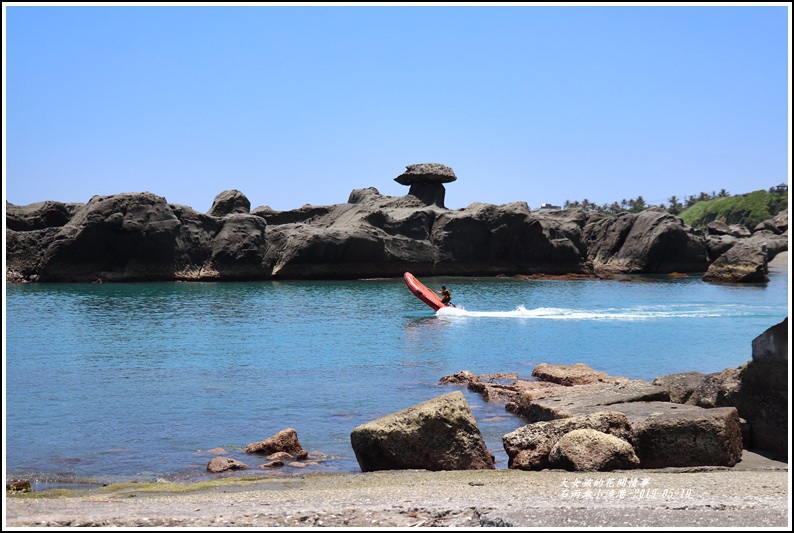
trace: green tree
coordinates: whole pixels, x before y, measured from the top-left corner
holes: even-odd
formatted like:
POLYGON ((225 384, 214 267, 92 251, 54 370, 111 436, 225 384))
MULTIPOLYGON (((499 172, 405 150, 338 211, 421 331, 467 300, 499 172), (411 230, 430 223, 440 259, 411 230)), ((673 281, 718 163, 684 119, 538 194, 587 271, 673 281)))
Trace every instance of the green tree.
POLYGON ((668 201, 669 203, 668 212, 674 215, 677 215, 683 211, 683 205, 679 202, 678 198, 674 195, 669 198, 668 201))
POLYGON ((629 211, 633 213, 638 213, 648 208, 648 206, 642 196, 638 196, 635 200, 629 200, 629 211))

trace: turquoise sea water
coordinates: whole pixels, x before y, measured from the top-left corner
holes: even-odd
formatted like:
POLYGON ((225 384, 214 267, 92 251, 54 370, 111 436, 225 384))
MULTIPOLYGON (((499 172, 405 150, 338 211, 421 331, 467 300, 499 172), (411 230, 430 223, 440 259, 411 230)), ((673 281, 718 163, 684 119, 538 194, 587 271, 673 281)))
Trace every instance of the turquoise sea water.
MULTIPOLYGON (((788 315, 788 279, 785 272, 772 274, 769 284, 725 285, 703 283, 699 278, 642 277, 630 282, 614 280, 531 281, 508 278, 425 278, 420 280, 435 289, 446 283, 458 308, 434 312, 411 294, 400 279, 312 282, 89 284, 6 285, 5 369, 6 391, 6 477, 25 477, 41 488, 67 483, 90 484, 124 480, 201 479, 216 446, 253 467, 267 460, 244 453, 242 448, 288 427, 296 428, 302 446, 321 461, 309 471, 360 471, 348 438, 357 425, 454 390, 463 390, 499 468, 506 468, 507 460, 500 437, 523 424, 520 419, 462 387, 438 385, 440 377, 465 369, 476 373, 517 372, 526 379, 538 363, 572 364, 580 361, 609 374, 649 380, 665 374, 689 371, 714 372, 749 361, 752 339, 788 315)), ((232 475, 306 473, 292 466, 277 471, 247 470, 232 475)))

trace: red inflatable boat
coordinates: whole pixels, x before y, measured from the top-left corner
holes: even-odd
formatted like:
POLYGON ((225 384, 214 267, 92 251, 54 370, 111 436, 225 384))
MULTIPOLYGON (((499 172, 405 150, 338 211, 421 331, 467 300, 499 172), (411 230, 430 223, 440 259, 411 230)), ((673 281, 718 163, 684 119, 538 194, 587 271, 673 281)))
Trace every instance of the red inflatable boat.
POLYGON ((406 272, 404 275, 404 279, 408 287, 415 296, 436 311, 441 308, 448 306, 441 302, 440 297, 433 291, 425 286, 420 282, 410 273, 406 272))

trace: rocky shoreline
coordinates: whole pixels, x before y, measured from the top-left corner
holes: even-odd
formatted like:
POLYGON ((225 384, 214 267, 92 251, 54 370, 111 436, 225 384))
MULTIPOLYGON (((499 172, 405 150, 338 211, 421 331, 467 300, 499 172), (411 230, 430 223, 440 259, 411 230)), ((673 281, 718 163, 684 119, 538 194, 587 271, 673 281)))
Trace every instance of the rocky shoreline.
POLYGON ((476 203, 455 211, 445 207, 445 186, 457 179, 451 168, 435 163, 411 165, 394 180, 411 188, 403 197, 383 196, 373 187, 351 191, 347 203, 277 211, 263 205, 252 209, 249 199, 239 190, 221 191, 206 214, 148 192, 95 196, 84 204, 46 201, 20 207, 6 202, 6 281, 11 282, 101 282, 274 280, 295 279, 352 279, 372 277, 398 277, 408 270, 419 276, 580 275, 603 277, 619 274, 699 274, 708 282, 767 282, 767 263, 788 247, 787 209, 751 230, 714 221, 704 230, 695 230, 661 208, 609 216, 579 209, 532 209, 523 201, 500 205, 476 203))

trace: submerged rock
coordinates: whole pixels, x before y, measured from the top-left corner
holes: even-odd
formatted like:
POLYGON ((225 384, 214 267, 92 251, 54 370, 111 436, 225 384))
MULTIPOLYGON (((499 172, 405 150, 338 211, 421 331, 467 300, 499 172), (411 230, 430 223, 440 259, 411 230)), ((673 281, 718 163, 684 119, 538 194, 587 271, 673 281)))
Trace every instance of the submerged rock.
POLYGON ((234 459, 226 457, 215 457, 208 463, 207 470, 212 473, 218 473, 230 470, 239 470, 248 468, 250 467, 246 464, 234 459))

